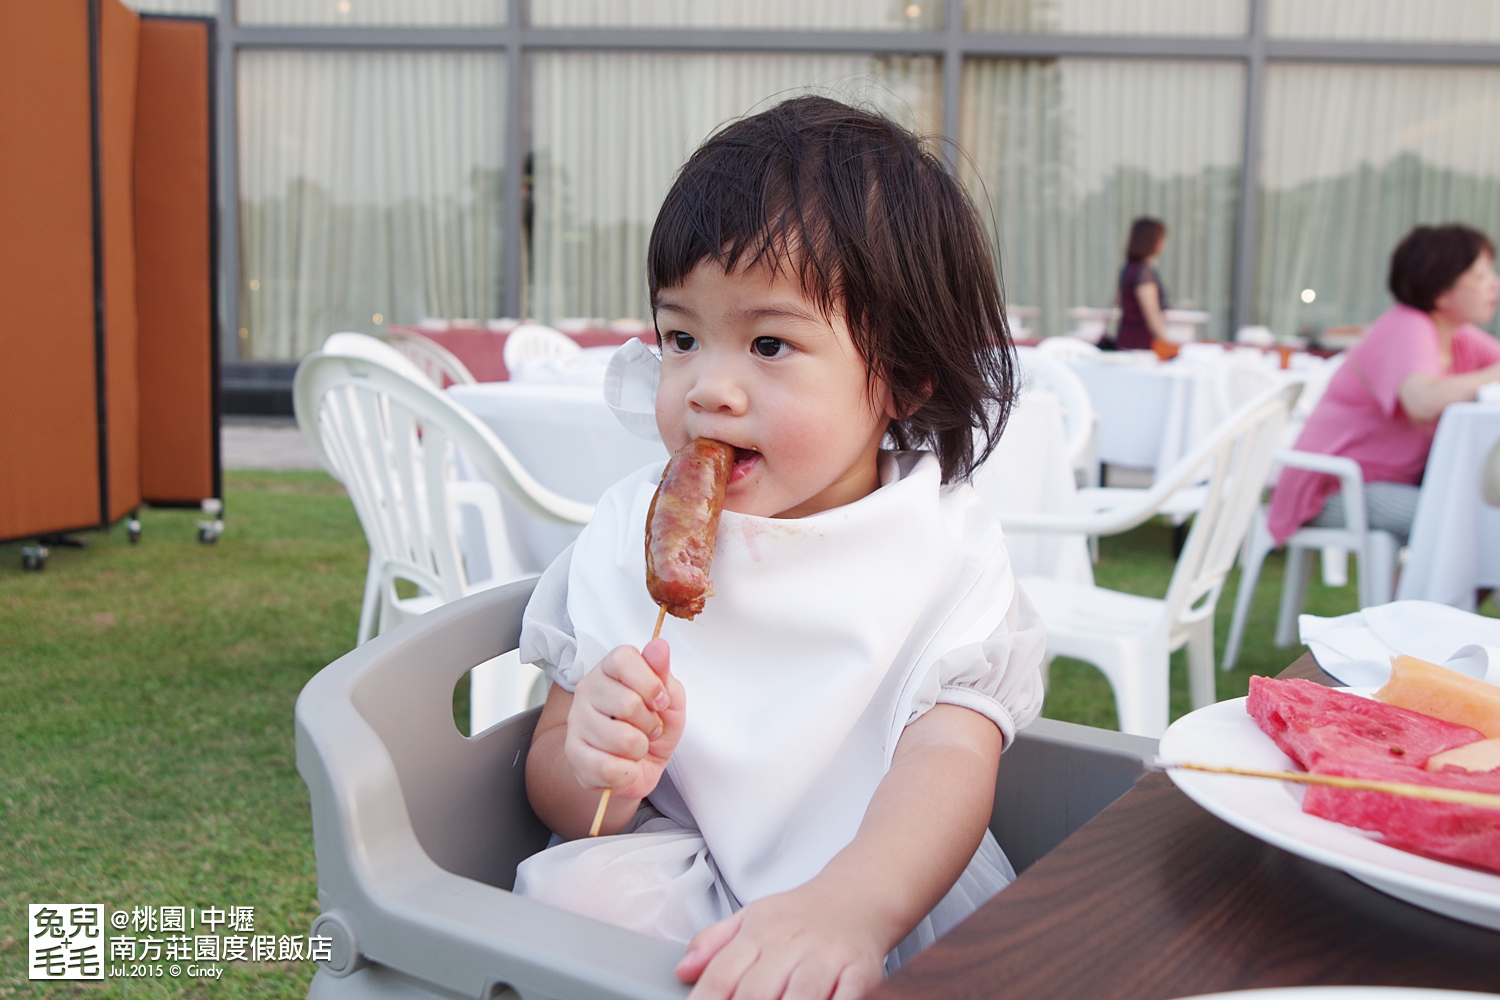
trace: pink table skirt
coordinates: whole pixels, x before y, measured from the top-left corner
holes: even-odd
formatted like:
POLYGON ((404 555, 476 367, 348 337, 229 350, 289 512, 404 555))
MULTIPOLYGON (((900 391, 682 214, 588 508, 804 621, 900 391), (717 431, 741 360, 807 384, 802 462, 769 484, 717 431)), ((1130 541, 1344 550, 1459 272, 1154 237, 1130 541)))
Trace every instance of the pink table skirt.
MULTIPOLYGON (((503 351, 509 332, 495 332, 481 327, 451 327, 446 330, 423 329, 415 326, 391 325, 388 330, 423 336, 434 341, 458 357, 479 382, 509 381, 509 373, 504 364, 503 351)), ((620 345, 631 339, 641 339, 649 344, 654 343, 654 333, 636 334, 617 333, 606 329, 594 329, 565 334, 584 348, 620 345)))

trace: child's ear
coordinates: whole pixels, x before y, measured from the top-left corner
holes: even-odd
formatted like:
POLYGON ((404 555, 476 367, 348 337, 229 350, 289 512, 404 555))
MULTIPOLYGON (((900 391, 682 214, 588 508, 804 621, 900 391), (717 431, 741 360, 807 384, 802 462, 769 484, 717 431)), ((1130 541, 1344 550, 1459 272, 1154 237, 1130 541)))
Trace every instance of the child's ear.
POLYGON ((904 419, 909 417, 919 410, 932 396, 934 389, 933 380, 929 377, 923 379, 917 391, 904 400, 897 400, 894 392, 890 392, 887 415, 893 420, 904 419))

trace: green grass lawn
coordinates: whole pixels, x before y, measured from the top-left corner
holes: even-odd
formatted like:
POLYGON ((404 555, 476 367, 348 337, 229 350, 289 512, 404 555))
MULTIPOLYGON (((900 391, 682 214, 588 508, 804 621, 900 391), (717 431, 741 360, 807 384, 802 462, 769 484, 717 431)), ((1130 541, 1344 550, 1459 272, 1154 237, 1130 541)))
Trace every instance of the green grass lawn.
POLYGON ((227 531, 215 546, 198 545, 191 512, 147 511, 142 543, 131 547, 123 530, 87 535, 88 550, 56 549, 43 573, 21 573, 16 546, 0 546, 0 686, 0 895, 9 911, 0 926, 0 995, 72 996, 291 997, 305 995, 312 964, 236 963, 218 981, 114 979, 78 986, 26 982, 26 902, 100 902, 109 910, 139 906, 254 906, 256 933, 306 935, 317 905, 307 794, 294 768, 292 705, 303 683, 353 645, 366 555, 362 532, 342 488, 322 474, 233 474, 226 478, 227 531))
MULTIPOLYGON (((74 986, 26 981, 26 902, 99 902, 109 911, 140 906, 255 907, 256 934, 305 935, 316 912, 316 887, 307 794, 294 768, 292 708, 300 688, 316 671, 352 647, 367 554, 357 520, 340 487, 323 474, 237 474, 226 476, 226 534, 213 546, 198 545, 191 512, 147 511, 142 544, 130 546, 123 530, 86 535, 88 550, 56 549, 44 573, 21 573, 17 546, 0 546, 0 686, 0 897, 10 912, 0 923, 0 996, 301 997, 314 970, 310 963, 232 963, 220 980, 116 979, 74 986)), ((1152 524, 1105 542, 1097 576, 1103 585, 1161 597, 1172 568, 1169 530, 1152 524)), ((1239 670, 1220 677, 1220 697, 1243 695, 1251 673, 1276 674, 1301 652, 1270 647, 1282 564, 1277 554, 1266 563, 1239 670)), ((1053 666, 1047 716, 1113 728, 1115 712, 1105 679, 1088 665, 1060 660, 1053 666)), ((1330 615, 1355 609, 1354 587, 1329 592, 1314 580, 1307 610, 1330 615)), ((1184 664, 1174 657, 1173 716, 1188 709, 1184 664)), ((1219 644, 1227 630, 1235 584, 1232 578, 1219 605, 1219 644)))

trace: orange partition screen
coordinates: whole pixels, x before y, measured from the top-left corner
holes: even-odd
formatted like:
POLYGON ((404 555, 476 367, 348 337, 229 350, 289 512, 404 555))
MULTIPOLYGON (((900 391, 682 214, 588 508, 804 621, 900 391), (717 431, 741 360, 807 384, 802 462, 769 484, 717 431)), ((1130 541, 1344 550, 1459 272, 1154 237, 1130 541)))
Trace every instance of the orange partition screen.
POLYGON ((107 482, 106 520, 113 522, 140 504, 139 417, 133 175, 136 90, 140 18, 119 0, 100 0, 99 126, 101 221, 104 306, 105 435, 107 482))
POLYGON ((5 152, 0 158, 0 330, 4 385, 0 390, 0 538, 14 538, 95 525, 100 522, 100 500, 95 351, 89 16, 85 2, 0 3, 0 130, 5 152))
POLYGON ((139 353, 141 490, 148 503, 193 503, 218 494, 214 408, 214 338, 212 302, 211 205, 210 30, 206 21, 143 17, 140 26, 140 63, 135 110, 135 234, 139 353))

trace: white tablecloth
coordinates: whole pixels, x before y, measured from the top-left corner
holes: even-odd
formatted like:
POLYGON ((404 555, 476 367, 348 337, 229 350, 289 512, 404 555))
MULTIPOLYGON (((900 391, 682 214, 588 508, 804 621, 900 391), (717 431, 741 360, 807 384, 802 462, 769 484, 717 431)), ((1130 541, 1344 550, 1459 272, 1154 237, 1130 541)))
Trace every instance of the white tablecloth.
POLYGON ((1142 363, 1107 357, 1099 359, 1085 359, 1070 363, 1072 369, 1084 383, 1098 416, 1099 459, 1102 463, 1151 469, 1158 475, 1168 471, 1212 430, 1217 418, 1213 372, 1208 366, 1153 362, 1142 363))
MULTIPOLYGON (((1004 435, 972 481, 983 500, 997 511, 1064 511, 1072 509, 1076 488, 1068 452, 1061 407, 1056 396, 1041 391, 1024 394, 1012 412, 1004 435)), ((1089 585, 1094 582, 1086 538, 1082 535, 1008 534, 1007 547, 1016 577, 1038 575, 1089 585)))
MULTIPOLYGON (((659 441, 644 441, 625 430, 606 405, 599 385, 494 382, 449 387, 449 396, 484 422, 543 486, 572 499, 592 504, 614 483, 645 464, 665 459, 667 453, 659 441)), ((558 524, 530 515, 505 500, 503 505, 511 547, 521 568, 529 572, 540 572, 575 539, 581 529, 558 524)))
MULTIPOLYGON (((593 504, 609 486, 641 466, 667 457, 660 441, 646 441, 627 432, 608 409, 597 386, 498 382, 449 387, 448 394, 492 429, 528 471, 552 491, 593 504)), ((1059 403, 1050 393, 1031 393, 1020 400, 994 453, 974 479, 982 498, 998 510, 1069 510, 1075 492, 1059 403)), ((1007 541, 1016 575, 1044 575, 1092 584, 1092 571, 1083 537, 1031 535, 1010 537, 1007 541)), ((511 548, 524 571, 539 572, 577 536, 578 529, 555 524, 525 513, 507 502, 504 509, 511 548)))
POLYGON ((1454 403, 1444 410, 1428 461, 1409 544, 1408 559, 1402 570, 1396 594, 1398 600, 1429 600, 1473 612, 1476 587, 1500 587, 1500 509, 1487 506, 1481 496, 1480 473, 1488 451, 1500 437, 1500 403, 1454 403))

